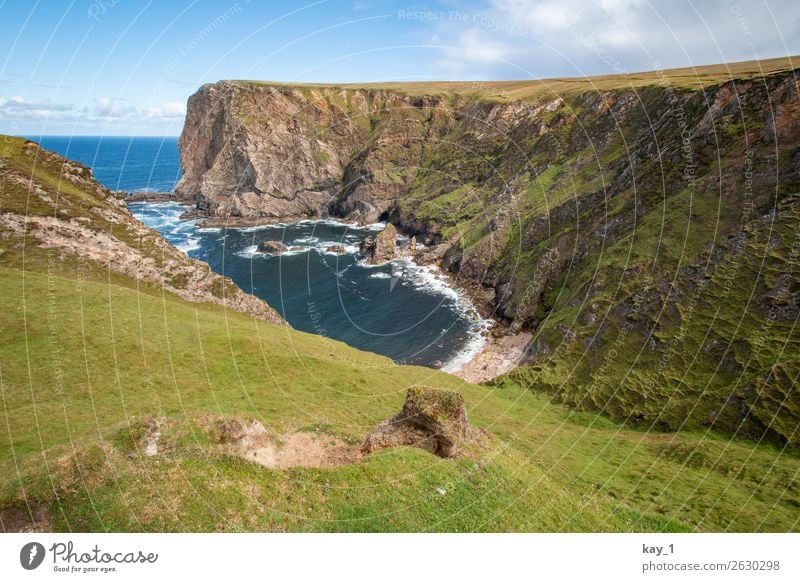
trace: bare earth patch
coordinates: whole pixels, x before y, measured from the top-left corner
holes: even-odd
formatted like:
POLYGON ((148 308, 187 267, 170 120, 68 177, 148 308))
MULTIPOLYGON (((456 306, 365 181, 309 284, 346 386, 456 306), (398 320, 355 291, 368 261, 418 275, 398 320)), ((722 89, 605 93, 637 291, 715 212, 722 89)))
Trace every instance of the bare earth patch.
POLYGON ((250 419, 222 419, 212 423, 210 430, 211 441, 218 443, 223 453, 239 456, 268 468, 277 470, 295 467, 331 467, 353 463, 363 456, 358 447, 350 444, 337 437, 321 433, 297 431, 278 435, 270 435, 260 422, 250 419))
POLYGON ((293 467, 331 467, 353 463, 360 458, 361 454, 357 446, 351 445, 335 437, 328 435, 304 432, 295 432, 278 437, 277 442, 269 442, 264 446, 253 448, 243 452, 242 456, 266 467, 272 469, 285 469, 293 467))

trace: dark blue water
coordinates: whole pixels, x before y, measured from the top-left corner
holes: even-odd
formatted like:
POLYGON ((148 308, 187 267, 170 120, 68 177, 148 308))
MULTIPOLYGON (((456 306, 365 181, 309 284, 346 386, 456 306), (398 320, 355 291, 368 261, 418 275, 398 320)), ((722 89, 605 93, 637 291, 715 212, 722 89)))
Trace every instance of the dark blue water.
MULTIPOLYGON (((467 298, 450 287, 436 268, 420 266, 405 258, 382 266, 368 266, 358 255, 358 245, 365 236, 376 234, 384 225, 360 228, 332 221, 304 221, 300 223, 243 228, 199 228, 196 221, 179 220, 186 208, 176 203, 130 203, 129 208, 142 221, 190 256, 207 262, 214 271, 232 278, 242 289, 266 300, 296 329, 337 339, 355 347, 385 355, 397 361, 456 370, 480 348, 487 323, 475 315, 467 298), (256 245, 265 240, 277 240, 292 248, 291 252, 275 257, 256 252, 256 245), (345 245, 347 253, 337 254, 326 250, 333 244, 345 245)), ((131 138, 45 137, 36 139, 42 146, 91 166, 98 180, 110 188, 132 191, 171 191, 180 173, 176 138, 131 138)))
POLYGON ((181 174, 177 137, 119 137, 67 136, 25 136, 38 142, 42 147, 91 167, 96 178, 107 187, 115 190, 138 191, 172 192, 181 174))

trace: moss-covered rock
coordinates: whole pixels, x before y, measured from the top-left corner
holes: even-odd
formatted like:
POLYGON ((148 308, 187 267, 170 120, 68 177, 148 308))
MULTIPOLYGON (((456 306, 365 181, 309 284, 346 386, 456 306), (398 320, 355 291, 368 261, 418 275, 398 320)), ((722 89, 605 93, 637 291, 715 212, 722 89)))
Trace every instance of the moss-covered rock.
POLYGON ((400 446, 412 446, 420 448, 438 456, 447 458, 460 456, 471 450, 479 449, 489 441, 492 435, 485 429, 477 429, 470 424, 466 411, 463 398, 458 392, 417 386, 409 389, 402 410, 396 415, 378 424, 366 437, 362 446, 362 452, 369 453, 382 449, 400 446))

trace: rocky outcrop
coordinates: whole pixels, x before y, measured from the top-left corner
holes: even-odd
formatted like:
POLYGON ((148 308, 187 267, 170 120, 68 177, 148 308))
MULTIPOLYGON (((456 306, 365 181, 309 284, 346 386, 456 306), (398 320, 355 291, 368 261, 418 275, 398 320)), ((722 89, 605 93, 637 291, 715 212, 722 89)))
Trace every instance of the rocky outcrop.
POLYGON ((361 447, 362 452, 366 454, 387 448, 402 446, 412 446, 420 448, 438 456, 447 458, 460 456, 471 451, 476 451, 488 444, 492 436, 487 430, 474 428, 468 419, 462 396, 456 392, 423 387, 413 387, 408 390, 404 406, 398 414, 378 424, 366 437, 361 447))
POLYGON ((7 138, 20 146, 18 152, 8 161, 0 160, 0 179, 3 183, 3 211, 0 215, 0 236, 5 248, 4 259, 11 260, 16 253, 24 253, 31 261, 39 254, 58 257, 58 263, 66 268, 83 272, 105 271, 104 279, 112 273, 149 285, 189 301, 214 303, 268 322, 284 325, 284 320, 262 300, 244 292, 229 279, 213 272, 207 264, 190 258, 132 216, 121 197, 96 182, 88 168, 41 149, 37 144, 16 138, 7 138))
POLYGON ((385 228, 375 237, 368 236, 362 242, 359 248, 360 255, 366 258, 368 264, 379 265, 391 261, 397 258, 397 230, 393 225, 387 224, 385 228))
POLYGON ((210 217, 302 218, 334 213, 373 222, 390 210, 396 198, 407 189, 422 159, 431 125, 445 126, 451 117, 446 114, 446 100, 440 97, 415 98, 396 92, 362 89, 273 85, 251 82, 225 81, 204 86, 189 99, 186 121, 180 140, 183 175, 176 189, 178 196, 196 200, 197 207, 210 217))
POLYGON ((268 240, 266 241, 262 241, 257 247, 257 252, 268 254, 275 256, 280 255, 288 251, 289 249, 288 247, 279 241, 268 240))

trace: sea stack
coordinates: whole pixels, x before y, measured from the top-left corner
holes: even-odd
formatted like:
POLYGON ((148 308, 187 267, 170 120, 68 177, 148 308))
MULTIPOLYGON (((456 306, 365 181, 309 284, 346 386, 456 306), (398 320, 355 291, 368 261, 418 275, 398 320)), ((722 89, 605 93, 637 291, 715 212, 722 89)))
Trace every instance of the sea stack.
POLYGON ((392 224, 388 223, 383 231, 374 238, 369 236, 364 239, 360 246, 359 250, 360 254, 366 258, 368 263, 375 265, 384 263, 397 258, 397 248, 396 244, 397 230, 392 224))

